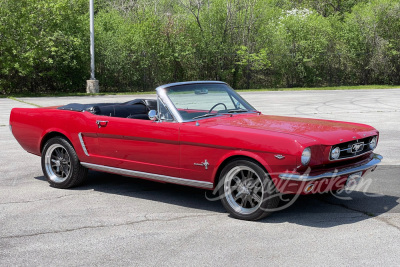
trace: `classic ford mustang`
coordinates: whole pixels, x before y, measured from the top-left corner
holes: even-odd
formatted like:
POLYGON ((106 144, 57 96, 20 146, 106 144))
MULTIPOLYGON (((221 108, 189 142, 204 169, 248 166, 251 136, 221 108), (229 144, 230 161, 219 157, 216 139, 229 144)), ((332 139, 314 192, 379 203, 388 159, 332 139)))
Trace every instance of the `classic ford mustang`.
POLYGON ((69 188, 81 184, 85 179, 88 169, 147 179, 162 182, 180 184, 212 190, 219 196, 224 207, 234 218, 256 220, 267 216, 278 206, 280 194, 313 194, 339 190, 353 184, 369 171, 373 171, 383 157, 372 152, 378 144, 379 132, 371 126, 347 122, 263 115, 248 103, 224 82, 199 81, 168 84, 157 87, 157 99, 137 99, 123 103, 73 104, 58 107, 36 108, 15 108, 11 111, 10 126, 13 135, 26 151, 40 156, 43 173, 52 187, 69 188))

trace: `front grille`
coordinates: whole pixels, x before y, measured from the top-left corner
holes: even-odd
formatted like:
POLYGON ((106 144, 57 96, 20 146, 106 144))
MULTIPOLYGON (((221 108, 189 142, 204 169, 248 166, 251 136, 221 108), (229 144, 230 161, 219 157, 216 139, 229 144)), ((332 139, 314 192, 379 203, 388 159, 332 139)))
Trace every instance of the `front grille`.
POLYGON ((331 152, 330 155, 330 160, 337 160, 356 157, 366 153, 367 152, 371 151, 369 144, 372 138, 376 137, 374 136, 356 140, 343 143, 332 146, 331 151, 337 147, 341 148, 340 149, 340 155, 338 159, 332 159, 331 156, 331 152))

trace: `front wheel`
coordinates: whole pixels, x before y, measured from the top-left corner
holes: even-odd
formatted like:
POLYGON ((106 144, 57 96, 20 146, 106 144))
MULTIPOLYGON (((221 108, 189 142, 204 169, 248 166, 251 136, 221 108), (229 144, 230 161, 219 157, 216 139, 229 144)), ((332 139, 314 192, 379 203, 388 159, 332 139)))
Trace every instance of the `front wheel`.
POLYGON ((265 217, 271 213, 274 209, 278 207, 279 199, 274 184, 262 167, 254 162, 246 160, 236 160, 225 166, 221 173, 219 187, 219 193, 221 197, 221 201, 226 210, 235 218, 246 220, 258 220, 265 217))
POLYGON ((47 180, 52 187, 61 188, 68 188, 76 186, 84 182, 87 175, 88 170, 80 164, 77 154, 72 146, 65 138, 59 137, 54 137, 47 141, 43 149, 41 163, 43 172, 47 180))

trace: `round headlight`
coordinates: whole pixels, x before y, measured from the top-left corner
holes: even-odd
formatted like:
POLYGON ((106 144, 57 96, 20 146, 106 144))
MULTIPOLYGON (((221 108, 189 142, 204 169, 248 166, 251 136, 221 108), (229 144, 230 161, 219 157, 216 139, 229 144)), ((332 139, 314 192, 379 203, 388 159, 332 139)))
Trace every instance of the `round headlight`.
POLYGON ((375 149, 377 145, 377 140, 376 136, 372 138, 369 143, 369 146, 371 150, 375 149))
POLYGON ((339 147, 335 147, 335 148, 331 150, 331 152, 330 156, 332 160, 335 160, 339 158, 340 154, 340 149, 339 147))
POLYGON ((302 153, 301 158, 301 162, 304 166, 308 164, 310 162, 311 156, 311 149, 309 148, 305 148, 303 152, 302 153))

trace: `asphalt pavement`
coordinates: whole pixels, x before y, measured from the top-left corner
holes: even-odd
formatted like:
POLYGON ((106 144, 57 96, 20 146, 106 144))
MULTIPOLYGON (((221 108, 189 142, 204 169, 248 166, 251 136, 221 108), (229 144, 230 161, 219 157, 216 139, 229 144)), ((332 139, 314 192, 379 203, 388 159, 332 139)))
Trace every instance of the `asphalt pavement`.
POLYGON ((70 103, 123 102, 136 98, 155 98, 155 94, 145 95, 19 98, 22 102, 4 98, 0 100, 0 266, 81 266, 85 265, 106 266, 228 266, 298 266, 313 265, 336 266, 370 266, 375 265, 400 266, 400 89, 375 90, 246 92, 240 94, 264 114, 268 114, 359 122, 371 125, 380 130, 380 139, 376 152, 385 157, 381 165, 366 177, 364 186, 352 192, 344 192, 337 197, 320 195, 301 197, 291 206, 257 222, 242 221, 231 218, 218 201, 208 201, 203 190, 90 171, 88 182, 82 187, 66 190, 51 188, 45 180, 40 165, 40 158, 24 151, 13 137, 8 127, 10 110, 14 107, 35 107, 28 103, 44 106, 60 105, 70 103))

